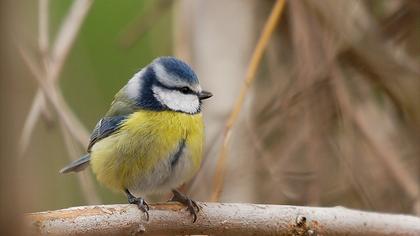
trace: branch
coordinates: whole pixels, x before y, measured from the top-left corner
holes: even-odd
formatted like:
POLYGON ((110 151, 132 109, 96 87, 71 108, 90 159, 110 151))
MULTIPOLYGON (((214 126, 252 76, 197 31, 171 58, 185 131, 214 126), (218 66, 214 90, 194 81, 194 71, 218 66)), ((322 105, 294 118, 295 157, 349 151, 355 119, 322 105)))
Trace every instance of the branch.
POLYGON ((207 234, 240 235, 377 235, 420 235, 420 218, 406 215, 381 214, 348 209, 341 207, 324 208, 320 207, 303 207, 280 205, 264 205, 229 203, 199 203, 202 208, 198 215, 198 221, 192 224, 192 217, 188 215, 183 206, 172 203, 151 204, 150 220, 146 222, 144 214, 133 205, 110 205, 84 206, 52 211, 26 214, 26 219, 29 224, 29 229, 35 233, 43 235, 86 235, 99 234, 103 235, 110 234, 116 235, 143 234, 207 234))

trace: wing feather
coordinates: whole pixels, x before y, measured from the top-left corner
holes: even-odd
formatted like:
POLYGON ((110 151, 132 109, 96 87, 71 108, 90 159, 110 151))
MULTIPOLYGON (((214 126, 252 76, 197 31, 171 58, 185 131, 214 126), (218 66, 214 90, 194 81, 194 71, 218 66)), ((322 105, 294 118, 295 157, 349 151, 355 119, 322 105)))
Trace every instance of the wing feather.
POLYGON ((115 132, 120 129, 122 121, 126 119, 128 115, 118 115, 120 116, 106 117, 102 118, 97 124, 94 130, 91 135, 90 141, 88 147, 88 152, 90 152, 92 146, 97 142, 102 139, 107 137, 115 132))
POLYGON ((136 105, 135 101, 127 97, 124 91, 125 91, 126 87, 123 87, 115 96, 110 108, 106 114, 105 117, 100 120, 95 127, 91 135, 90 141, 88 147, 88 153, 94 144, 100 140, 107 137, 112 134, 119 130, 121 126, 121 124, 129 115, 133 113, 139 109, 136 105))

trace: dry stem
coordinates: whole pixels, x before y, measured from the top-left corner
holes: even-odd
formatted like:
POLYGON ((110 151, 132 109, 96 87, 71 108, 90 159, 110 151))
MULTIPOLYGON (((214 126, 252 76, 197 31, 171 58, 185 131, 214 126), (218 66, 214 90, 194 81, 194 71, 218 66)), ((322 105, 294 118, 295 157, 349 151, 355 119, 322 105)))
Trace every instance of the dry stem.
POLYGON ((223 185, 223 181, 226 163, 228 147, 230 140, 232 129, 244 104, 245 97, 249 90, 251 85, 255 79, 256 74, 263 55, 273 32, 279 21, 282 12, 283 12, 285 1, 283 0, 277 0, 268 19, 265 24, 261 35, 258 41, 247 70, 244 82, 241 88, 240 93, 231 112, 225 127, 222 145, 218 159, 215 173, 213 181, 213 189, 211 199, 211 201, 215 201, 219 200, 223 185))
MULTIPOLYGON (((49 100, 58 116, 60 127, 64 133, 66 144, 68 143, 68 134, 83 147, 86 145, 89 139, 89 135, 87 131, 68 106, 56 84, 69 52, 74 42, 84 20, 94 0, 75 0, 61 27, 54 43, 50 48, 49 41, 49 0, 40 0, 39 5, 39 37, 38 41, 42 64, 37 66, 35 59, 31 58, 27 50, 19 47, 20 52, 23 59, 41 87, 37 92, 29 113, 25 122, 20 141, 19 156, 23 156, 27 147, 34 128, 39 116, 42 112, 50 117, 46 105, 46 100, 49 100)), ((79 178, 82 190, 88 203, 93 204, 99 202, 99 198, 94 190, 93 183, 84 177, 79 178)), ((69 148, 69 153, 71 157, 75 158, 75 156, 69 148)))
MULTIPOLYGON (((55 83, 58 79, 62 68, 69 52, 74 42, 78 32, 88 11, 93 2, 92 0, 76 0, 73 4, 69 13, 63 23, 50 53, 45 55, 45 51, 41 51, 43 58, 42 60, 45 64, 45 75, 41 72, 34 75, 40 77, 45 77, 49 83, 55 83)), ((32 133, 41 111, 46 110, 44 93, 42 93, 42 89, 38 89, 34 99, 29 113, 25 121, 20 143, 20 152, 23 154, 27 148, 32 133)), ((48 48, 48 22, 48 8, 48 2, 42 1, 40 8, 40 36, 39 38, 40 50, 47 50, 48 48)), ((75 138, 83 145, 85 145, 85 138, 82 138, 88 136, 82 132, 76 135, 75 138)))

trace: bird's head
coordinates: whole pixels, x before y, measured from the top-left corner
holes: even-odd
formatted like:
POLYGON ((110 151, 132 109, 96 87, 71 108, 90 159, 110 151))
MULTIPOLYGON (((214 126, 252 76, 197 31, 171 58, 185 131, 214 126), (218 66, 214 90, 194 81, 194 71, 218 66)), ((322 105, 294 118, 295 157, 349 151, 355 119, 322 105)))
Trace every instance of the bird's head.
POLYGON ((192 114, 199 113, 201 109, 201 101, 212 96, 210 92, 202 90, 196 75, 189 65, 173 57, 160 57, 155 60, 137 73, 129 81, 123 90, 129 98, 136 101, 136 105, 144 109, 154 110, 158 111, 165 110, 170 110, 192 114))

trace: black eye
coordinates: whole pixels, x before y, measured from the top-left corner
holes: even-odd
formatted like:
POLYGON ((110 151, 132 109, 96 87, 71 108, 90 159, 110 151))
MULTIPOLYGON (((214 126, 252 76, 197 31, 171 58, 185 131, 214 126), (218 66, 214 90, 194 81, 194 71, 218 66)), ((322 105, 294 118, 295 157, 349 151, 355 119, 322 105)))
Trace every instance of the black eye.
POLYGON ((187 87, 182 87, 181 86, 180 91, 185 94, 192 93, 191 89, 187 87))

